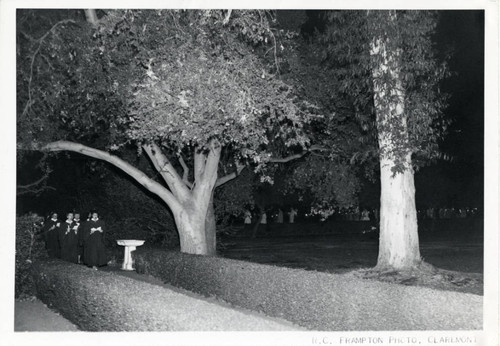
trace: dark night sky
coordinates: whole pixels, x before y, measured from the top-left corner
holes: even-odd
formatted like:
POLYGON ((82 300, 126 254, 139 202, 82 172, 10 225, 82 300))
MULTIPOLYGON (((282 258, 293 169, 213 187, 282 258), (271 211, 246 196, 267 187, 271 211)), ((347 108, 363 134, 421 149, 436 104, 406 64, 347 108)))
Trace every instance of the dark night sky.
POLYGON ((441 19, 436 40, 438 46, 445 50, 449 45, 453 53, 450 63, 450 69, 457 74, 451 77, 444 85, 443 89, 451 94, 450 104, 447 113, 454 122, 449 135, 443 147, 463 159, 472 162, 474 166, 482 166, 484 123, 484 17, 483 11, 442 11, 441 19))
MULTIPOLYGON (((448 134, 441 145, 443 151, 453 156, 453 162, 441 162, 424 169, 416 175, 417 193, 417 200, 425 200, 425 193, 432 193, 434 187, 424 182, 430 178, 438 176, 445 176, 448 180, 450 194, 447 202, 450 206, 454 204, 481 207, 483 198, 484 148, 484 11, 453 11, 440 11, 440 19, 435 39, 436 46, 440 54, 452 53, 449 66, 453 74, 443 85, 442 89, 450 94, 449 105, 444 113, 453 121, 448 134), (422 190, 418 192, 419 184, 422 190), (424 188, 428 186, 429 192, 424 188)), ((435 181, 442 182, 439 178, 435 181)))

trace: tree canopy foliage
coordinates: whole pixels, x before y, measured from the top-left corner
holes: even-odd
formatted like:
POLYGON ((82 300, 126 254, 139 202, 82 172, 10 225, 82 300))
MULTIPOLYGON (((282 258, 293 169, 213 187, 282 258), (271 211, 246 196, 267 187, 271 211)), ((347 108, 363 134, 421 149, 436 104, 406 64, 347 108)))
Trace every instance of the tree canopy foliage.
MULTIPOLYGON (((345 118, 322 119, 320 114, 332 108, 328 96, 336 82, 327 79, 330 74, 313 61, 304 66, 304 60, 312 57, 314 52, 304 55, 310 47, 297 46, 297 34, 274 27, 278 24, 271 11, 250 11, 112 10, 100 13, 99 25, 95 27, 83 21, 81 13, 46 12, 38 19, 43 25, 34 26, 31 12, 17 22, 20 41, 18 79, 18 143, 43 143, 63 139, 74 141, 117 153, 133 144, 141 151, 141 144, 156 140, 170 156, 187 159, 175 165, 181 171, 184 163, 191 164, 193 148, 206 148, 210 141, 216 140, 224 149, 220 172, 236 170, 235 162, 249 163, 259 172, 273 156, 284 157, 308 148, 313 142, 321 144, 337 157, 335 165, 342 161, 346 172, 346 161, 353 155, 346 152, 346 138, 356 137, 345 125, 345 118), (317 76, 325 75, 318 84, 317 76), (341 127, 346 129, 341 136, 341 127)), ((297 189, 310 178, 302 171, 291 179, 297 189)), ((315 164, 328 165, 332 155, 314 158, 315 164)), ((328 200, 335 203, 336 196, 329 195, 328 200)), ((327 196, 323 193, 322 204, 327 196)))
POLYGON ((24 34, 27 44, 22 44, 19 52, 20 64, 31 68, 19 69, 18 81, 20 112, 18 119, 18 140, 47 142, 59 139, 75 140, 113 151, 130 142, 141 143, 156 140, 179 152, 185 147, 203 147, 213 140, 237 150, 240 159, 249 159, 256 162, 265 161, 271 155, 266 150, 269 141, 279 137, 289 147, 305 147, 310 143, 302 128, 308 120, 307 109, 297 102, 294 88, 272 75, 269 68, 252 51, 252 46, 267 40, 270 33, 267 14, 262 11, 233 11, 226 24, 226 11, 178 11, 172 10, 108 11, 96 29, 87 23, 70 20, 59 21, 39 39, 24 34))
MULTIPOLYGON (((443 110, 446 105, 447 95, 440 92, 439 84, 449 73, 445 62, 440 62, 435 55, 435 50, 430 39, 434 32, 437 22, 437 11, 396 11, 394 25, 388 25, 387 11, 330 11, 326 13, 328 24, 322 41, 328 46, 324 53, 325 62, 331 66, 334 74, 340 83, 337 93, 349 99, 355 110, 355 115, 365 127, 375 129, 375 113, 373 99, 373 83, 372 72, 381 61, 387 57, 383 51, 375 56, 370 54, 374 37, 382 37, 387 44, 387 51, 397 52, 397 58, 388 69, 375 80, 387 90, 402 88, 406 120, 404 124, 396 124, 397 118, 385 125, 391 128, 384 129, 378 124, 377 132, 390 132, 396 160, 395 172, 403 170, 402 161, 408 154, 413 155, 413 165, 417 168, 441 156, 438 147, 438 142, 446 133, 450 121, 443 117, 443 110), (394 84, 394 71, 399 75, 400 86, 394 84)), ((398 95, 385 97, 384 108, 395 102, 398 95)))

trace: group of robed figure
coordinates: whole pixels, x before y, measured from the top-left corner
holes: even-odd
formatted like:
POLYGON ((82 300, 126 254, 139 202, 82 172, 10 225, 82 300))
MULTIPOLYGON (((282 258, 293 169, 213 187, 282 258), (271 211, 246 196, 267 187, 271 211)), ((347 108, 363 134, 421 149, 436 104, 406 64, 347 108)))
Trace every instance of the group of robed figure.
POLYGON ((99 219, 98 213, 94 211, 89 214, 88 220, 82 222, 80 219, 80 214, 71 212, 67 213, 65 221, 59 221, 57 212, 52 212, 47 220, 45 221, 41 231, 41 236, 45 243, 45 247, 50 258, 58 258, 73 263, 84 264, 95 269, 99 267, 107 264, 104 241, 105 225, 103 221, 99 219))

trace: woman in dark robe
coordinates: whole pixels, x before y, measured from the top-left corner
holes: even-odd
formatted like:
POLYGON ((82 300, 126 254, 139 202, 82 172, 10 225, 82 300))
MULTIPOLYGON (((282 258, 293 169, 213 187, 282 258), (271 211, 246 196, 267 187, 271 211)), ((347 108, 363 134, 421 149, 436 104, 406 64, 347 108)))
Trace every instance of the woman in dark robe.
POLYGON ((80 214, 77 212, 75 212, 73 222, 77 235, 78 241, 78 262, 79 264, 83 263, 83 259, 84 239, 84 228, 82 223, 80 219, 80 214))
POLYGON ((60 258, 60 251, 59 234, 58 236, 59 228, 61 223, 58 219, 58 214, 52 211, 49 219, 45 221, 42 231, 41 235, 45 242, 45 247, 50 258, 60 258))
POLYGON ((104 241, 105 225, 103 221, 99 219, 97 212, 93 212, 90 220, 85 223, 84 248, 84 260, 86 265, 95 269, 100 266, 103 266, 107 264, 104 241))
POLYGON ((61 247, 61 259, 70 262, 74 263, 78 263, 78 237, 77 232, 78 227, 74 223, 73 216, 75 215, 72 213, 67 213, 67 219, 59 228, 59 240, 61 247))

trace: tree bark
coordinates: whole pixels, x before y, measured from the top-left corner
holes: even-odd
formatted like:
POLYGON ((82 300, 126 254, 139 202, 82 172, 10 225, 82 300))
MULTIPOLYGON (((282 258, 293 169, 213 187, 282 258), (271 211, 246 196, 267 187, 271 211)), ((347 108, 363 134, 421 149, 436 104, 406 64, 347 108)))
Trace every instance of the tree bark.
MULTIPOLYGON (((419 249, 418 229, 415 199, 414 173, 412 166, 404 104, 405 96, 400 75, 400 51, 394 44, 390 45, 388 35, 375 35, 371 43, 372 72, 374 89, 374 98, 380 155, 381 192, 379 253, 376 269, 383 270, 401 270, 414 268, 422 262, 419 249)), ((395 21, 395 13, 389 12, 388 21, 382 25, 392 25, 395 21)))
POLYGON ((379 241, 379 251, 377 263, 377 268, 381 270, 389 270, 393 269, 400 270, 414 268, 420 264, 421 260, 419 248, 418 229, 417 216, 415 202, 415 195, 414 176, 413 171, 407 169, 402 173, 393 174, 391 168, 395 164, 389 160, 381 160, 380 164, 381 174, 380 238, 379 241))
POLYGON ((179 233, 181 252, 200 255, 209 255, 205 232, 205 221, 206 213, 195 207, 185 207, 177 212, 174 212, 174 218, 176 222, 179 233))

